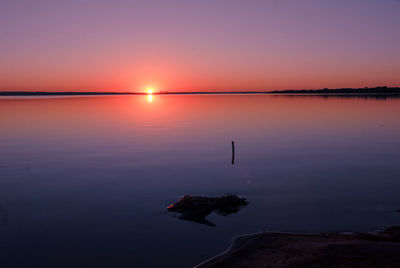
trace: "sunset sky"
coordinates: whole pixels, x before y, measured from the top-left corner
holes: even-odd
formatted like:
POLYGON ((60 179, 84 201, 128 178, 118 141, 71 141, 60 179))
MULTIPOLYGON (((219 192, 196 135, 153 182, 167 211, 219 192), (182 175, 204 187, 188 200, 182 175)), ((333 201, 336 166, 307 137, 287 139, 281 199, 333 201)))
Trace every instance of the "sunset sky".
POLYGON ((181 0, 136 0, 2 0, 0 4, 0 91, 127 91, 140 92, 151 86, 157 91, 222 91, 300 89, 378 86, 400 86, 400 0, 181 0))

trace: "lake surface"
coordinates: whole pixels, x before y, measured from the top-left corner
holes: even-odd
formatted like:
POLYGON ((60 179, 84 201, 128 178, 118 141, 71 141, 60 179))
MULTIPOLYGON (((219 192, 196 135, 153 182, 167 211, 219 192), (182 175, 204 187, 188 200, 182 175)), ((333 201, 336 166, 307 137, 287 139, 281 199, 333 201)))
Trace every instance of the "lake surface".
POLYGON ((400 223, 400 173, 400 98, 294 96, 272 95, 154 95, 151 100, 149 96, 4 97, 0 99, 0 267, 190 267, 226 249, 233 236, 265 230, 291 232, 366 231, 400 223), (250 204, 235 214, 225 217, 214 213, 208 217, 217 227, 180 220, 164 209, 185 194, 215 196, 232 193, 245 196, 250 204), (236 147, 235 165, 231 164, 231 143, 234 139, 236 147))

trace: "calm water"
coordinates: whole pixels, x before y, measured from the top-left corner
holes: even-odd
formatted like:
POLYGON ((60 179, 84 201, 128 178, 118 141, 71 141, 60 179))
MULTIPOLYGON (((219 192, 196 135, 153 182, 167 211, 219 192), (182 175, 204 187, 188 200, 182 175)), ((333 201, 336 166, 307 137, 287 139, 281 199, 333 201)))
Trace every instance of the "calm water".
POLYGON ((265 96, 261 95, 165 96, 156 95, 151 101, 145 96, 129 96, 0 98, 0 267, 190 267, 225 249, 234 235, 265 230, 297 232, 345 231, 366 231, 400 223, 400 194, 400 99, 351 98, 307 96, 265 96), (214 227, 179 220, 166 211, 165 207, 186 194, 216 196, 228 193, 240 194, 248 198, 249 205, 238 213, 225 217, 213 214, 208 218, 218 226, 214 227), (231 140, 236 141, 236 164, 231 164, 231 140))

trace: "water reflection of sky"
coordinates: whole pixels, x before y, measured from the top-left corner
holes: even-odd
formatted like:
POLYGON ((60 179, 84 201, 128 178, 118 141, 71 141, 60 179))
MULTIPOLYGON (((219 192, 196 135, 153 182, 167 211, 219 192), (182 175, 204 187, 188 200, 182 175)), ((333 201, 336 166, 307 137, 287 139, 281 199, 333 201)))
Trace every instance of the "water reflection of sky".
POLYGON ((64 266, 93 265, 106 267, 120 265, 151 267, 165 265, 186 267, 199 262, 225 248, 233 235, 258 231, 262 229, 297 232, 371 230, 382 226, 400 223, 400 216, 395 210, 400 207, 400 168, 399 123, 400 99, 294 97, 280 96, 231 96, 225 95, 180 96, 150 95, 138 96, 118 96, 0 99, 0 232, 2 239, 0 255, 5 265, 22 266, 33 263, 39 266, 64 266), (249 205, 238 213, 225 217, 212 214, 209 219, 217 224, 215 228, 177 220, 165 211, 165 207, 185 194, 218 196, 227 193, 236 193, 248 197, 249 205), (235 166, 231 164, 231 140, 236 144, 235 166))

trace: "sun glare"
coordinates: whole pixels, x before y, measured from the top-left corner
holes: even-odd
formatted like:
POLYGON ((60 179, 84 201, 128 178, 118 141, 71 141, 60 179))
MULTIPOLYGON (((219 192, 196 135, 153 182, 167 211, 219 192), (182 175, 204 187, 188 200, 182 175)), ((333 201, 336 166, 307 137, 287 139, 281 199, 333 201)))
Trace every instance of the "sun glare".
POLYGON ((152 102, 153 100, 153 96, 152 94, 154 93, 154 89, 152 87, 148 87, 146 88, 147 98, 148 102, 152 102))

